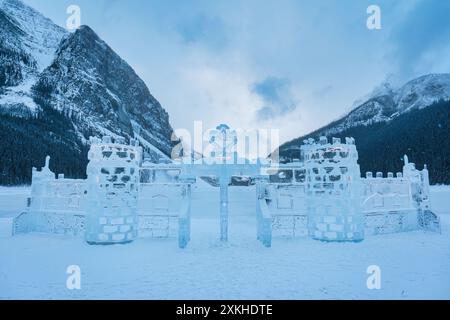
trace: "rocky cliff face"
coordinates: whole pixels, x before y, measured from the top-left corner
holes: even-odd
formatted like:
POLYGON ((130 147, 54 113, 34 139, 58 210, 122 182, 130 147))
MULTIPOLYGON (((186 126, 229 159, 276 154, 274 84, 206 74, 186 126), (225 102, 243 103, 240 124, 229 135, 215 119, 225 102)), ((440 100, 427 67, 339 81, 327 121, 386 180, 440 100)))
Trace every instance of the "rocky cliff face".
POLYGON ((10 17, 0 10, 0 30, 3 30, 0 33, 0 58, 2 62, 0 66, 0 88, 4 89, 5 88, 17 85, 23 81, 24 75, 26 69, 35 69, 35 62, 30 55, 25 52, 21 46, 19 40, 24 33, 10 17))
POLYGON ((103 135, 107 134, 129 138, 136 136, 145 144, 149 143, 168 155, 171 149, 171 135, 173 131, 169 123, 169 116, 159 103, 150 93, 144 82, 139 78, 131 67, 123 60, 87 26, 82 27, 63 40, 58 49, 53 63, 43 71, 33 89, 33 97, 41 104, 47 104, 53 108, 66 114, 74 123, 82 137, 86 138, 90 135, 103 135))
POLYGON ((50 64, 61 40, 67 35, 66 31, 30 7, 17 0, 0 0, 0 113, 4 113, 27 117, 36 113, 38 108, 31 95, 31 87, 36 82, 40 72, 50 64))
POLYGON ((3 137, 21 137, 16 139, 5 138, 0 144, 3 152, 0 158, 0 183, 29 183, 31 167, 40 165, 45 153, 49 153, 55 160, 57 171, 76 177, 84 176, 85 158, 89 136, 111 135, 139 139, 148 157, 154 160, 170 154, 172 146, 171 137, 173 132, 167 113, 132 68, 87 26, 83 26, 73 33, 68 32, 19 0, 0 0, 0 123, 3 137))

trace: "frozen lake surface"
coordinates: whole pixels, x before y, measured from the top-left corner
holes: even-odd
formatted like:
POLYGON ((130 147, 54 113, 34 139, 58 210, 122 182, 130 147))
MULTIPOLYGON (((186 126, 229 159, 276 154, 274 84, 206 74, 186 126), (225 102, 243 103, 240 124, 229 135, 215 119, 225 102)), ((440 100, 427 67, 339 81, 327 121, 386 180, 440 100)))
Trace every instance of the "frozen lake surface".
POLYGON ((219 238, 218 190, 201 182, 193 191, 192 218, 192 239, 186 250, 178 249, 176 239, 164 240, 140 239, 129 245, 105 246, 89 246, 79 238, 35 234, 10 237, 11 219, 25 207, 30 188, 0 188, 0 299, 7 299, 450 299, 450 187, 442 186, 432 187, 432 203, 434 211, 440 214, 443 234, 415 232, 367 237, 364 242, 355 244, 323 243, 308 239, 274 239, 272 249, 264 248, 256 239, 255 212, 255 188, 230 188, 230 235, 228 243, 220 243, 219 238), (67 290, 66 285, 66 267, 77 264, 81 269, 81 290, 67 290), (370 265, 378 265, 381 269, 381 290, 369 290, 365 284, 369 275, 365 272, 370 265))

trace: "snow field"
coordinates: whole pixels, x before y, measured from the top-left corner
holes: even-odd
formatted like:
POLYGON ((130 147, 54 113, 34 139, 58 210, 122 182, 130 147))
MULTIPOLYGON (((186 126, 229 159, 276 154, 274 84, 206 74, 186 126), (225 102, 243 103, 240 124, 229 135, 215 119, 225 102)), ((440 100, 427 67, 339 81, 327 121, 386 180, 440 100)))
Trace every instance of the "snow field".
MULTIPOLYGON (((442 234, 426 233, 419 231, 407 233, 368 237, 360 244, 324 243, 308 239, 274 239, 272 248, 266 249, 256 240, 254 188, 230 188, 230 235, 228 244, 219 242, 218 190, 201 182, 193 189, 192 218, 192 240, 185 251, 178 249, 175 239, 164 240, 140 239, 129 245, 107 246, 89 246, 78 238, 34 234, 7 238, 2 231, 0 241, 0 299, 7 299, 364 299, 450 299, 450 187, 432 187, 432 201, 435 211, 441 214, 442 234), (69 265, 78 265, 81 269, 81 290, 69 290, 66 286, 67 275, 66 270, 69 265), (366 272, 369 265, 378 265, 381 269, 381 290, 368 290, 366 284, 368 276, 366 272)), ((28 193, 24 188, 0 188, 1 206, 12 210, 22 203, 28 193)), ((0 221, 12 216, 12 212, 2 211, 0 221)))

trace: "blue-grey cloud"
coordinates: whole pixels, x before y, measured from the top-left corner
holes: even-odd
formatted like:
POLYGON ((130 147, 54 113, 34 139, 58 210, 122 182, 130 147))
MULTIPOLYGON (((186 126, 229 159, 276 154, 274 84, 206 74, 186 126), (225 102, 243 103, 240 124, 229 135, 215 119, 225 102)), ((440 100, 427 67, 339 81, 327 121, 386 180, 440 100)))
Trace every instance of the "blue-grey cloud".
POLYGON ((262 99, 264 104, 257 112, 257 118, 260 120, 267 120, 282 116, 294 111, 297 107, 297 102, 293 96, 291 90, 291 83, 288 79, 273 77, 269 77, 254 85, 252 89, 252 92, 258 95, 262 99))
POLYGON ((333 85, 329 84, 327 85, 322 87, 314 91, 313 90, 313 95, 318 98, 323 98, 329 96, 333 91, 334 90, 333 85))
POLYGON ((421 60, 425 54, 436 52, 449 45, 450 31, 450 1, 442 0, 420 0, 398 24, 394 26, 389 40, 393 49, 390 53, 390 58, 400 76, 409 77, 413 76, 415 71, 419 66, 421 60))
POLYGON ((213 49, 223 49, 228 42, 228 37, 226 31, 226 27, 222 19, 218 17, 213 17, 202 14, 197 14, 178 23, 177 30, 185 43, 190 44, 201 44, 213 49))

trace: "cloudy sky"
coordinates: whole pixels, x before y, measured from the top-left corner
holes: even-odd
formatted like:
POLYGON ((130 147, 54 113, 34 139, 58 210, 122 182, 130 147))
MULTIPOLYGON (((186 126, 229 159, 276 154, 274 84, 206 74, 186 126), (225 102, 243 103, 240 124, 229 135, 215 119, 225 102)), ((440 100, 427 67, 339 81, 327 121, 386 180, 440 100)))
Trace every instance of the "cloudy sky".
POLYGON ((67 18, 66 10, 69 5, 75 4, 81 7, 82 23, 90 26, 123 58, 127 61, 146 82, 152 93, 169 113, 173 127, 191 129, 195 120, 202 120, 207 128, 225 122, 234 128, 279 128, 282 142, 307 133, 338 118, 350 110, 356 100, 367 94, 387 79, 397 85, 418 76, 433 72, 450 72, 450 0, 318 0, 312 1, 290 0, 210 0, 206 1, 166 0, 24 0, 61 26, 65 26, 67 18), (376 4, 381 8, 382 30, 369 30, 366 25, 368 5, 376 4))

